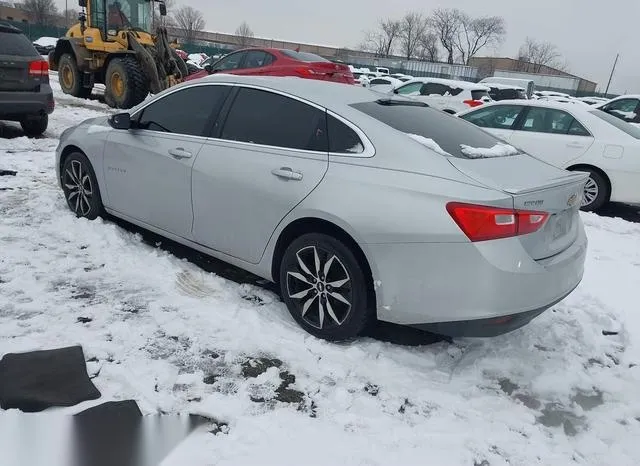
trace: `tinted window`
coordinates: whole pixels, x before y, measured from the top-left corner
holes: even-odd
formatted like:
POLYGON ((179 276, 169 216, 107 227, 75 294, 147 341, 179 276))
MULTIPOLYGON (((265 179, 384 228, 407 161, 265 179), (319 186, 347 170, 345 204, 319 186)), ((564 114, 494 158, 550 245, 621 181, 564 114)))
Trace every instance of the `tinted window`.
POLYGON ((386 85, 390 84, 390 81, 381 78, 377 78, 370 81, 370 84, 373 85, 379 84, 386 85))
POLYGON ((348 126, 341 121, 331 115, 327 115, 327 122, 329 142, 329 151, 333 153, 355 154, 364 152, 364 147, 362 142, 358 135, 348 126))
POLYGON ((0 55, 29 56, 40 56, 33 45, 25 35, 17 33, 0 32, 0 55))
POLYGON ((633 137, 640 140, 640 128, 631 125, 609 114, 598 109, 589 112, 601 119, 611 124, 620 130, 633 137))
POLYGON ((204 136, 208 125, 218 114, 230 89, 228 86, 199 86, 185 89, 175 92, 153 103, 144 109, 138 123, 140 128, 153 131, 200 136, 204 136))
POLYGON ((237 52, 239 53, 234 53, 226 56, 213 65, 213 68, 220 71, 236 69, 239 67, 242 60, 246 52, 237 52))
POLYGON ((401 132, 418 135, 432 139, 439 144, 441 148, 453 156, 461 158, 468 158, 461 151, 461 144, 479 148, 490 148, 501 141, 479 128, 461 119, 431 108, 408 103, 391 105, 378 101, 354 104, 350 106, 401 132))
POLYGON ((590 134, 588 130, 579 122, 575 119, 574 118, 568 130, 568 134, 572 135, 581 136, 590 136, 590 134))
POLYGON ((257 68, 261 67, 266 66, 272 63, 273 59, 272 55, 263 51, 257 50, 251 50, 246 53, 245 63, 243 64, 243 68, 257 68))
POLYGON ((512 127, 523 108, 522 106, 508 105, 497 105, 494 106, 483 108, 461 116, 464 119, 478 126, 487 128, 504 129, 508 130, 513 128, 512 127))
POLYGON ((498 101, 504 100, 527 99, 526 92, 522 90, 516 89, 505 89, 491 88, 489 95, 493 100, 498 101))
POLYGON ((231 140, 288 148, 319 151, 327 151, 326 118, 325 112, 297 100, 266 91, 246 88, 241 88, 228 115, 221 134, 221 138, 231 140))
POLYGON ((484 98, 490 98, 489 95, 488 91, 484 90, 473 90, 471 91, 472 99, 475 100, 481 100, 484 98))
POLYGON ((421 95, 429 96, 432 95, 444 95, 452 90, 449 86, 437 83, 425 83, 422 87, 420 91, 421 95))
POLYGON ((302 52, 298 52, 291 50, 285 49, 280 51, 287 57, 300 61, 307 62, 330 62, 330 61, 317 55, 310 53, 302 52))

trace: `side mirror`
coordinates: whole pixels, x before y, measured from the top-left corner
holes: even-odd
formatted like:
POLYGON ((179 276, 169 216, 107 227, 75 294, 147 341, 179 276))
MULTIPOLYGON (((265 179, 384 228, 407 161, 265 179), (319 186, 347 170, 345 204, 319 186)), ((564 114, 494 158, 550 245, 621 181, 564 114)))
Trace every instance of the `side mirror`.
POLYGON ((119 113, 111 116, 108 120, 110 125, 115 129, 123 130, 127 130, 131 129, 132 125, 131 117, 129 113, 119 113))
POLYGON ((167 16, 167 8, 165 3, 163 2, 159 4, 159 11, 161 16, 167 16))
POLYGON ((79 7, 84 8, 88 7, 87 6, 87 0, 79 0, 78 5, 79 3, 79 7))

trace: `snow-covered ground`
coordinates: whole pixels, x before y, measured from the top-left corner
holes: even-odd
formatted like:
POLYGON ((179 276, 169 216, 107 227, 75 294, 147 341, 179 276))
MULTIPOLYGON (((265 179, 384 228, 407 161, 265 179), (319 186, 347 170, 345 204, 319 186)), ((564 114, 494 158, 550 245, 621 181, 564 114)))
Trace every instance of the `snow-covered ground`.
MULTIPOLYGON (((90 373, 103 395, 102 400, 136 399, 145 413, 201 413, 229 426, 219 433, 198 432, 168 457, 162 466, 187 465, 494 465, 637 465, 640 460, 640 316, 637 297, 640 280, 640 224, 583 213, 590 243, 585 279, 570 297, 519 331, 500 337, 412 347, 367 339, 345 344, 330 344, 307 335, 292 320, 278 297, 265 289, 224 279, 143 241, 142 237, 109 221, 79 221, 68 210, 54 178, 54 152, 59 134, 69 125, 109 111, 97 101, 77 100, 57 92, 57 108, 44 139, 0 139, 0 169, 17 171, 16 176, 0 176, 0 354, 82 344, 90 373)), ((0 132, 19 136, 18 125, 0 123, 0 132)), ((84 404, 62 412, 76 412, 88 407, 84 404)))

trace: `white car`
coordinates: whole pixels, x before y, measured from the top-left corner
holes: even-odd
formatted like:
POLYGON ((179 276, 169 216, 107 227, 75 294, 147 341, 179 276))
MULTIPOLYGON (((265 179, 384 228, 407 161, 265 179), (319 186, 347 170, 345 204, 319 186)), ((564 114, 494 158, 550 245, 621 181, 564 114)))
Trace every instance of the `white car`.
POLYGON ((392 77, 377 77, 369 80, 369 87, 373 90, 379 92, 387 93, 391 91, 404 83, 402 81, 392 77))
POLYGON ((572 97, 569 94, 560 92, 552 91, 536 91, 532 94, 537 98, 556 97, 568 98, 572 97))
POLYGON ((640 95, 624 95, 626 96, 621 96, 596 106, 597 108, 610 114, 628 123, 640 124, 640 95))
POLYGON ((444 111, 448 113, 453 114, 478 106, 491 101, 489 94, 489 87, 469 82, 426 77, 415 78, 395 88, 394 93, 402 95, 422 101, 433 107, 444 111))
POLYGON ((404 74, 402 73, 394 73, 389 76, 397 79, 403 82, 406 82, 414 78, 413 76, 404 74))
POLYGON ((582 203, 583 210, 596 210, 610 201, 634 204, 640 204, 640 129, 626 123, 602 111, 587 105, 570 105, 544 100, 520 100, 491 103, 480 108, 460 113, 458 116, 485 129, 492 134, 540 159, 563 169, 590 172, 590 177, 585 187, 582 203))
POLYGON ((508 84, 486 82, 481 84, 489 88, 489 95, 493 101, 528 99, 526 89, 519 86, 508 84))
POLYGON ((589 105, 595 106, 600 105, 609 101, 611 99, 593 96, 588 96, 584 97, 579 97, 575 99, 585 102, 589 105))

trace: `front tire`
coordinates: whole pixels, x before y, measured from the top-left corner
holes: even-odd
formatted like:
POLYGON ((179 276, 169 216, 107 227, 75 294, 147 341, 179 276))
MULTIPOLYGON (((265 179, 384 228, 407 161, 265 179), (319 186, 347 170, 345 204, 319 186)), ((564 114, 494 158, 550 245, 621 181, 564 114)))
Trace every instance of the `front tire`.
POLYGON ((587 169, 588 170, 583 170, 589 173, 589 178, 586 183, 584 189, 581 210, 586 211, 596 211, 600 209, 609 201, 610 191, 609 185, 606 180, 601 174, 594 170, 587 169))
POLYGON ((92 92, 92 87, 88 88, 83 87, 82 79, 82 75, 78 68, 76 60, 71 54, 63 54, 60 59, 58 66, 59 83, 64 93, 80 98, 88 98, 92 92))
POLYGON ((48 126, 48 116, 49 115, 45 114, 34 116, 27 117, 20 121, 21 126, 26 136, 31 137, 38 137, 42 135, 46 130, 48 126))
POLYGON ((70 209, 76 216, 94 220, 103 213, 103 206, 99 189, 95 173, 88 158, 83 154, 79 152, 74 152, 65 159, 61 172, 62 185, 65 198, 70 209))
POLYGON ((144 101, 149 93, 149 83, 138 61, 134 57, 126 56, 112 59, 107 68, 105 79, 106 92, 108 95, 107 103, 113 107, 123 109, 128 109, 133 107, 144 101))
POLYGON ((353 338, 361 334, 375 318, 375 314, 369 307, 366 278, 362 268, 351 249, 336 238, 324 234, 313 233, 300 236, 288 246, 282 258, 279 277, 282 298, 292 316, 303 329, 316 337, 331 341, 339 341, 353 338))

